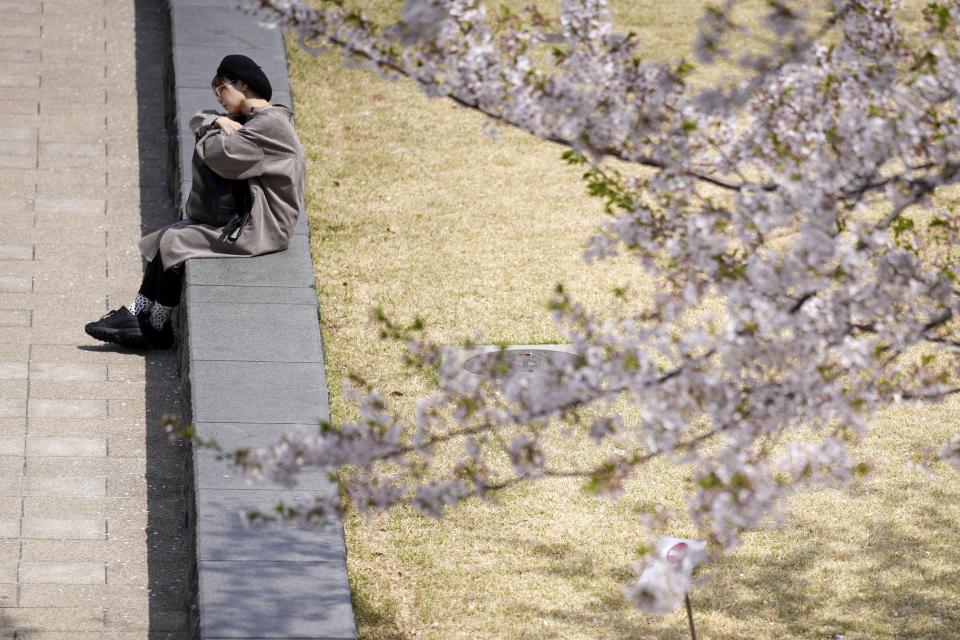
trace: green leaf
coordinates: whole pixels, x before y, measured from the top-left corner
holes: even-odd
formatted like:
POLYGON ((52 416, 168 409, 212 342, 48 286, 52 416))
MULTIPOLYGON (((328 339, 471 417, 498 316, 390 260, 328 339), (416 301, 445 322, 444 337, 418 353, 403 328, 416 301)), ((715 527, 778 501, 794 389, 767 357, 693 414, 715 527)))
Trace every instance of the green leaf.
POLYGON ((679 76, 683 76, 693 71, 695 67, 682 58, 679 63, 675 69, 675 73, 679 76))
POLYGON ((930 16, 932 16, 935 20, 935 26, 941 33, 945 32, 949 25, 951 20, 951 14, 948 6, 937 3, 931 3, 926 6, 930 16))
POLYGON ((699 479, 697 483, 700 487, 706 489, 710 489, 721 485, 722 484, 718 477, 713 473, 710 474, 699 479))
POLYGON ((573 150, 565 150, 562 154, 562 159, 572 165, 582 165, 587 163, 586 157, 580 152, 573 150))
POLYGON ((899 240, 900 236, 905 232, 914 229, 914 222, 912 219, 905 216, 899 216, 893 224, 894 240, 899 240))

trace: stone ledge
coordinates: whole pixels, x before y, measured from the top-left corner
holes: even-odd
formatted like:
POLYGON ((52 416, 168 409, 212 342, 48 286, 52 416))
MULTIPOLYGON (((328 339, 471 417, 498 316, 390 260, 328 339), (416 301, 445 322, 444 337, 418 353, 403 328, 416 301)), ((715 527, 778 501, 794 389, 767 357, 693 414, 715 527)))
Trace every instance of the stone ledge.
MULTIPOLYGON (((278 423, 271 424, 251 423, 195 423, 195 427, 199 436, 205 439, 214 439, 227 450, 233 450, 244 447, 251 448, 266 447, 272 445, 284 434, 315 432, 315 425, 309 425, 278 423)), ((203 475, 198 475, 193 479, 198 489, 239 489, 271 491, 288 489, 279 485, 267 482, 249 484, 241 478, 235 466, 224 460, 218 460, 214 451, 207 449, 198 449, 193 453, 197 459, 196 468, 203 475)), ((327 495, 334 486, 325 472, 317 470, 299 475, 294 490, 303 490, 327 495)))
POLYGON ((356 637, 349 591, 345 581, 338 578, 337 564, 322 562, 273 562, 267 561, 241 562, 202 561, 198 563, 200 600, 208 603, 208 612, 200 618, 200 635, 205 640, 225 638, 251 640, 258 638, 283 639, 352 639, 356 637), (265 585, 277 585, 267 598, 264 589, 265 585), (250 628, 258 628, 260 635, 248 634, 250 628))
MULTIPOLYGON (((181 357, 189 417, 202 438, 217 440, 226 449, 269 446, 286 432, 315 429, 319 420, 329 420, 324 356, 305 211, 286 251, 252 258, 223 258, 187 261, 181 310, 181 357)), ((343 525, 337 519, 320 528, 248 526, 241 515, 246 510, 268 510, 279 501, 292 502, 337 492, 336 484, 322 470, 303 475, 293 489, 267 483, 248 484, 210 450, 197 449, 187 471, 191 488, 196 619, 194 637, 200 640, 286 638, 343 640, 357 638, 346 570, 343 525)), ((179 203, 188 192, 193 139, 187 123, 197 110, 218 108, 208 84, 221 57, 234 52, 248 54, 263 67, 274 87, 273 101, 292 106, 283 40, 279 31, 265 29, 236 9, 237 0, 168 0, 171 13, 173 77, 170 88, 174 105, 172 138, 179 144, 171 158, 173 175, 179 175, 179 203)))
POLYGON ((295 363, 220 361, 198 360, 191 357, 190 370, 193 422, 279 423, 317 424, 328 415, 325 374, 322 363, 295 363))

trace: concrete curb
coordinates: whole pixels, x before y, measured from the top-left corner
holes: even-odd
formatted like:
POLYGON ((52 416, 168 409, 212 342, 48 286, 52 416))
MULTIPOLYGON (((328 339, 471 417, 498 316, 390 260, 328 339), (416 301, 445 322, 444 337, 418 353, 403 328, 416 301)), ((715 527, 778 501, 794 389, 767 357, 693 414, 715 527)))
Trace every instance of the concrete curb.
MULTIPOLYGON (((305 211, 287 251, 254 258, 224 258, 187 261, 181 310, 182 365, 190 419, 201 437, 217 439, 226 449, 267 446, 292 429, 315 429, 319 420, 329 420, 323 348, 305 211)), ((356 631, 347 576, 342 522, 337 521, 320 530, 277 526, 246 526, 243 510, 268 510, 281 501, 288 503, 338 490, 322 472, 304 477, 295 491, 267 484, 248 485, 210 451, 197 450, 187 473, 191 478, 195 568, 195 639, 353 639, 356 631)), ((264 68, 274 88, 273 101, 292 106, 282 33, 260 27, 253 18, 235 9, 236 0, 167 0, 170 9, 176 132, 179 149, 174 158, 180 202, 188 191, 193 138, 188 126, 190 116, 201 108, 217 108, 209 83, 222 56, 232 53, 248 54, 264 68)))

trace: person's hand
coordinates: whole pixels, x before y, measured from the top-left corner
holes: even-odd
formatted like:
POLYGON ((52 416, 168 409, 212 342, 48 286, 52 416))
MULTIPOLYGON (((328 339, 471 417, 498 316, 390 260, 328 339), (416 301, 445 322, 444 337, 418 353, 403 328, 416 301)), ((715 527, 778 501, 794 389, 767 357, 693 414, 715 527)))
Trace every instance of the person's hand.
POLYGON ((215 126, 221 129, 226 135, 230 135, 243 127, 243 125, 225 116, 217 118, 214 122, 215 126))

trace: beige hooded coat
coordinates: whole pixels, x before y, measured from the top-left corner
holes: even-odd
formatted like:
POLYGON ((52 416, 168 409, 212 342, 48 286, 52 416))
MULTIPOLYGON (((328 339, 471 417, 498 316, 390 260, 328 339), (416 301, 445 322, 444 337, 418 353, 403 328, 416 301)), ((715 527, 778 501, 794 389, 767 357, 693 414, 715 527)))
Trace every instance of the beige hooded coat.
MULTIPOLYGON (((299 214, 304 208, 305 180, 305 160, 303 151, 293 126, 291 109, 282 105, 273 105, 263 109, 254 109, 241 129, 228 136, 212 125, 213 121, 224 114, 204 111, 191 118, 190 127, 199 138, 195 149, 209 168, 224 178, 249 180, 252 205, 250 220, 235 243, 221 239, 223 227, 203 223, 188 217, 143 237, 139 243, 140 252, 148 260, 152 260, 159 254, 165 269, 177 267, 190 258, 204 258, 225 256, 248 257, 282 250, 287 247, 299 214)), ((185 214, 190 215, 191 211, 189 203, 185 214)))

